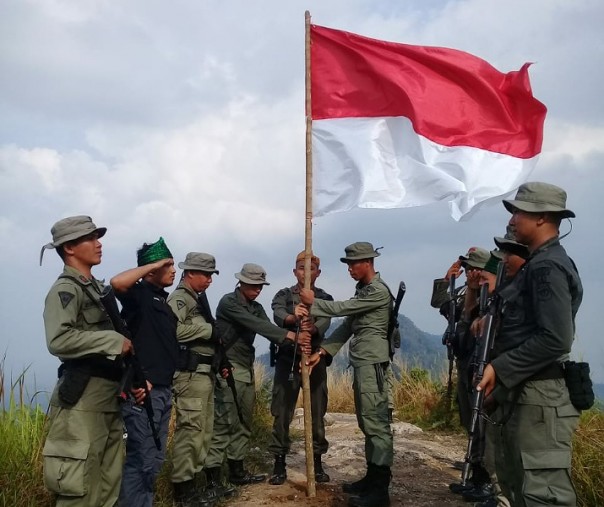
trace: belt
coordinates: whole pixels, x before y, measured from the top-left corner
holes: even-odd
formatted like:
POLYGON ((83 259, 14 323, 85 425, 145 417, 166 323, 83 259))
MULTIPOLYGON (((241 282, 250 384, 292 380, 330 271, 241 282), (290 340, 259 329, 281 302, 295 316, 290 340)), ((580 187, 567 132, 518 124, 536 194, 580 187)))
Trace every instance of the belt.
POLYGON ((197 362, 198 366, 199 364, 212 365, 214 357, 201 354, 195 352, 191 352, 191 353, 197 362))
POLYGON ((58 371, 58 377, 60 378, 66 369, 77 369, 85 371, 92 377, 98 377, 113 381, 120 381, 123 371, 119 364, 109 360, 102 361, 96 361, 93 359, 73 359, 71 360, 67 360, 60 365, 58 371), (108 364, 99 364, 99 362, 106 362, 108 364))
POLYGON ((560 379, 564 378, 564 369, 562 364, 558 362, 554 362, 541 370, 527 379, 529 381, 541 380, 560 379))

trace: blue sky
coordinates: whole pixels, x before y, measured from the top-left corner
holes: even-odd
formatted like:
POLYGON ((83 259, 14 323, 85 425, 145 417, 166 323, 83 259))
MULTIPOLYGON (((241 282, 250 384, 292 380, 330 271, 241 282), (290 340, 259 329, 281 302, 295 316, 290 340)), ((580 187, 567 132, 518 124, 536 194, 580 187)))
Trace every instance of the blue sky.
MULTIPOLYGON (((267 308, 276 290, 293 282, 291 271, 294 257, 304 246, 304 9, 310 9, 314 23, 391 41, 453 47, 481 56, 503 72, 517 69, 526 61, 535 62, 530 71, 534 93, 548 108, 542 157, 532 178, 561 185, 569 192, 568 204, 577 214, 572 234, 563 241, 584 277, 585 297, 577 321, 576 356, 590 360, 597 380, 604 381, 604 356, 600 333, 600 296, 604 291, 599 232, 604 211, 603 120, 604 43, 599 21, 604 18, 604 4, 597 0, 486 1, 482 0, 385 2, 374 0, 222 2, 216 1, 0 0, 0 234, 4 288, 0 297, 0 350, 7 351, 7 367, 17 373, 29 363, 40 385, 51 385, 59 362, 46 351, 42 322, 43 298, 62 267, 56 254, 48 252, 43 267, 38 266, 39 248, 50 239, 49 229, 57 219, 74 214, 90 214, 98 225, 107 226, 103 262, 94 272, 102 279, 135 265, 135 251, 142 243, 163 236, 179 261, 191 249, 215 254, 220 271, 208 293, 212 306, 236 284, 233 275, 244 262, 257 262, 267 269, 271 283, 260 298, 267 308)), ((402 210, 357 210, 314 220, 314 249, 322 260, 321 285, 339 299, 352 295, 353 283, 339 259, 345 245, 362 239, 384 247, 377 267, 392 286, 405 279, 408 289, 402 310, 423 330, 439 334, 445 323, 429 305, 433 278, 442 276, 453 260, 470 246, 493 247, 492 236, 502 235, 509 217, 501 205, 486 206, 465 222, 453 222, 444 203, 402 210)), ((257 338, 260 350, 266 349, 264 338, 257 338)))

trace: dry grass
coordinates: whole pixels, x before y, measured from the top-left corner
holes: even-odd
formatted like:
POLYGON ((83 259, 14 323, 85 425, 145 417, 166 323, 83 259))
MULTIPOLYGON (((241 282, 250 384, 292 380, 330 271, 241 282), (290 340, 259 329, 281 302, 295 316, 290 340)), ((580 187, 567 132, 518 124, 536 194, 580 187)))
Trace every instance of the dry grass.
POLYGON ((601 410, 592 410, 582 413, 579 426, 574 436, 573 443, 573 480, 577 491, 580 507, 604 506, 604 414, 601 410))

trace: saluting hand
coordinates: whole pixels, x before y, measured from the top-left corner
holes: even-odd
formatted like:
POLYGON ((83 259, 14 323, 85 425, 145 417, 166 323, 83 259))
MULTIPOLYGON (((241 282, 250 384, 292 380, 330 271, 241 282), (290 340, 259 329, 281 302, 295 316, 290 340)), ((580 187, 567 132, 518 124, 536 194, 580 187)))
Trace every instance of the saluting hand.
POLYGON ((453 274, 457 278, 459 278, 463 272, 461 261, 462 260, 456 260, 451 266, 448 270, 445 276, 445 280, 448 281, 453 274))

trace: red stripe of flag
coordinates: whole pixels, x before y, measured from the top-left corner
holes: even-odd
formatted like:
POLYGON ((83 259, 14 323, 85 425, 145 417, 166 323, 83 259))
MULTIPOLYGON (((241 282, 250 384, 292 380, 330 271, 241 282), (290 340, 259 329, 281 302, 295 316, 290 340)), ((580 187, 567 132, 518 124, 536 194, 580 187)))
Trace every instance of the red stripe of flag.
POLYGON ((459 50, 435 47, 407 45, 376 40, 352 33, 311 25, 311 81, 312 115, 313 120, 333 118, 362 117, 406 117, 411 120, 415 132, 438 144, 446 146, 468 146, 522 158, 532 158, 541 151, 546 106, 533 97, 528 74, 528 64, 523 65, 520 70, 502 74, 484 60, 459 50))

